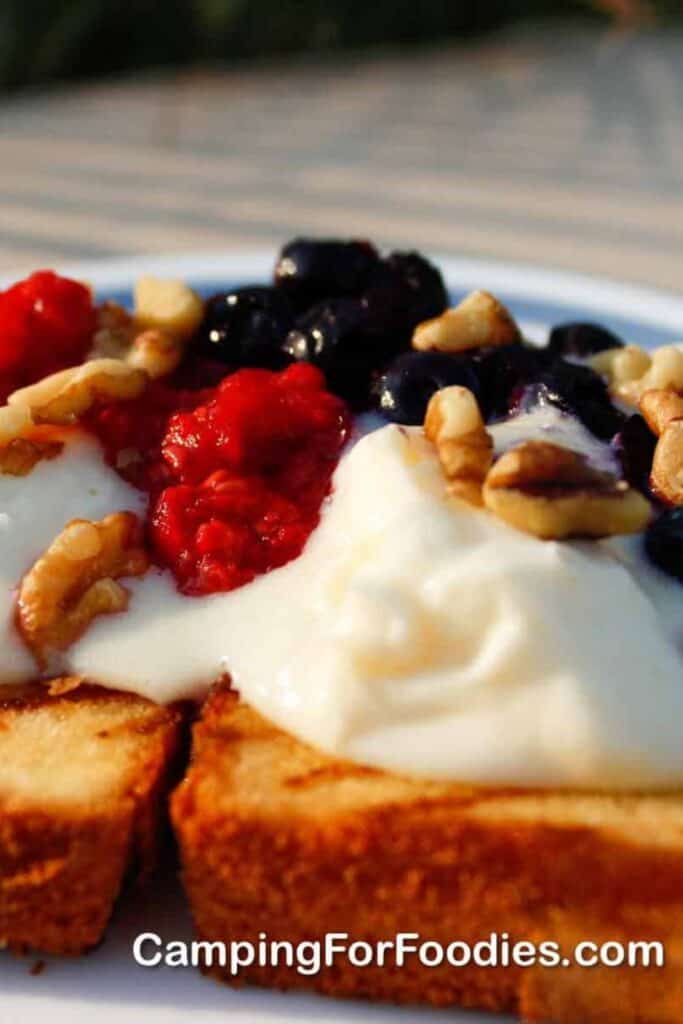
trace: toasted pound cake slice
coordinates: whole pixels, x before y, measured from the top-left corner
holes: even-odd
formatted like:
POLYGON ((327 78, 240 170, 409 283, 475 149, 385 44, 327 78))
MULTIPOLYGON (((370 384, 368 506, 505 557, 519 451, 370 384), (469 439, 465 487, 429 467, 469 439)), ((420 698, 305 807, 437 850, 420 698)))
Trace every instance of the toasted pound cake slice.
POLYGON ((257 940, 261 931, 271 940, 299 941, 322 938, 326 932, 347 932, 352 940, 392 940, 398 932, 414 932, 445 945, 457 938, 472 943, 508 931, 512 940, 557 941, 569 957, 578 941, 658 940, 666 944, 666 968, 422 967, 414 956, 401 967, 352 967, 342 960, 308 978, 285 966, 245 968, 236 980, 218 969, 225 980, 288 988, 309 988, 333 995, 442 1006, 458 1005, 516 1012, 526 1020, 581 1024, 679 1024, 683 1017, 683 795, 621 795, 489 790, 399 777, 327 757, 268 723, 229 691, 212 694, 195 729, 193 758, 188 774, 172 798, 172 817, 181 848, 185 882, 199 936, 209 941, 257 940))
POLYGON ((43 686, 0 689, 0 946, 62 954, 77 954, 94 946, 101 938, 127 870, 136 864, 143 873, 151 869, 163 831, 160 827, 171 768, 179 744, 181 716, 178 710, 163 708, 137 697, 87 686, 51 697, 43 686))

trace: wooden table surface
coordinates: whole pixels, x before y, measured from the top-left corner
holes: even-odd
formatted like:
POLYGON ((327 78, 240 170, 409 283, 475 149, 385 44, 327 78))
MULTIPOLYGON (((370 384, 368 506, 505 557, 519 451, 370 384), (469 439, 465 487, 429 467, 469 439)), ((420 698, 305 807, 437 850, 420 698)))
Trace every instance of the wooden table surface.
POLYGON ((381 243, 594 272, 683 291, 683 35, 674 33, 637 36, 599 35, 564 28, 518 30, 464 47, 396 56, 337 57, 333 63, 299 63, 130 78, 6 98, 0 104, 0 269, 4 271, 99 257, 277 244, 295 233, 371 236, 381 243))

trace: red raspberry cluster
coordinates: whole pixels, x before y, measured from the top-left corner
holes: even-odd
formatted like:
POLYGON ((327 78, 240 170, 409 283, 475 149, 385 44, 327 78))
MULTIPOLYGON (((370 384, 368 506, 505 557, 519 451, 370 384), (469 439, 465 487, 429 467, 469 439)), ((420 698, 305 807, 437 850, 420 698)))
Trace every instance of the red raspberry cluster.
POLYGON ((198 392, 176 390, 158 382, 151 385, 140 400, 101 406, 87 422, 103 443, 108 457, 126 479, 149 492, 148 535, 158 561, 172 569, 182 592, 195 595, 231 590, 298 556, 319 520, 320 510, 350 426, 345 403, 327 391, 321 371, 303 362, 280 372, 246 368, 226 377, 218 386, 198 392))
POLYGON ((32 383, 54 372, 79 363, 83 360, 90 346, 96 323, 96 316, 90 292, 85 286, 75 281, 62 277, 51 271, 39 271, 0 293, 0 402, 4 402, 12 391, 32 383))
POLYGON ((162 458, 174 479, 154 500, 150 517, 150 537, 160 560, 173 569, 182 591, 191 595, 230 590, 298 556, 319 520, 321 505, 330 488, 331 478, 349 429, 345 404, 325 390, 323 374, 311 366, 301 363, 279 373, 254 369, 242 370, 226 378, 208 401, 189 412, 180 412, 171 417, 161 448, 162 458))

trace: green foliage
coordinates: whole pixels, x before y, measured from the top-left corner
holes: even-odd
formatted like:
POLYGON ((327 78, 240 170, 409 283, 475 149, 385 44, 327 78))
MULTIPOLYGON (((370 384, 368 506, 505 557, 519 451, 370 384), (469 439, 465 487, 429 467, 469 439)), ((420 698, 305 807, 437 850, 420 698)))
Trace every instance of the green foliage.
MULTIPOLYGON (((585 13, 608 5, 608 0, 199 0, 197 0, 0 0, 0 86, 13 87, 60 78, 97 75, 132 68, 181 64, 206 60, 225 60, 352 47, 419 44, 483 31, 521 17, 585 13)), ((656 0, 652 5, 664 14, 680 12, 680 0, 656 0)))
POLYGON ((191 59, 196 50, 197 33, 195 15, 196 4, 189 0, 102 0, 0 0, 3 5, 0 26, 0 83, 6 86, 22 85, 56 78, 92 75, 135 67, 176 63, 191 59))

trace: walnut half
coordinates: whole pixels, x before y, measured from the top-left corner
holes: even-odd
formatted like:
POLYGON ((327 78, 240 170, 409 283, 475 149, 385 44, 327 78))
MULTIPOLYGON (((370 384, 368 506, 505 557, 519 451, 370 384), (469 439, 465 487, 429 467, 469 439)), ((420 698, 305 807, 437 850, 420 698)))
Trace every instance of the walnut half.
POLYGON ((655 450, 650 478, 650 486, 657 497, 666 504, 672 506, 683 506, 683 419, 678 419, 670 422, 658 440, 655 450))
POLYGON ((149 276, 144 276, 139 278, 135 286, 135 321, 139 328, 161 330, 184 341, 191 337, 198 327, 204 314, 204 302, 184 281, 160 279, 149 276))
POLYGON ((149 567, 149 559, 142 546, 142 527, 137 517, 131 512, 117 512, 100 521, 71 520, 23 578, 19 590, 16 614, 18 628, 41 668, 47 667, 49 652, 64 650, 82 634, 93 619, 99 615, 125 610, 129 595, 117 581, 120 576, 141 576, 149 567))
POLYGON ((645 392, 652 389, 683 390, 683 349, 678 345, 666 345, 655 350, 651 353, 632 345, 621 348, 611 349, 596 354, 589 361, 589 365, 606 378, 612 393, 628 404, 637 405, 645 392))
POLYGON ((0 473, 19 477, 28 475, 38 462, 52 459, 61 453, 63 446, 62 442, 17 437, 4 446, 0 448, 0 473))
MULTIPOLYGON (((90 359, 101 358, 117 358, 138 369, 143 370, 153 379, 171 374, 181 362, 186 346, 186 335, 174 333, 168 326, 146 327, 136 322, 135 318, 125 309, 112 301, 105 301, 98 309, 98 329, 94 336, 90 359)), ((146 323, 150 321, 152 305, 148 301, 146 323)), ((158 318, 163 323, 163 315, 158 318)))
POLYGON ((147 373, 116 359, 101 358, 47 376, 34 384, 16 391, 9 396, 8 407, 22 407, 29 410, 33 423, 69 424, 85 413, 98 398, 127 400, 138 397, 145 389, 148 379, 147 373))
POLYGON ((465 387, 451 386, 436 392, 429 402, 424 423, 425 436, 435 445, 448 485, 449 493, 474 505, 482 506, 482 484, 493 460, 493 441, 485 426, 475 395, 465 387))
POLYGON ((600 537, 638 532, 646 527, 651 515, 650 505, 642 495, 614 476, 593 469, 583 455, 557 445, 541 441, 528 441, 508 451, 493 466, 485 480, 482 493, 486 508, 514 527, 542 539, 563 539, 571 537, 600 537))
POLYGON ((434 350, 446 352, 458 352, 482 346, 495 346, 509 344, 520 339, 520 330, 507 308, 488 292, 474 291, 467 295, 458 306, 447 310, 438 317, 423 322, 416 327, 412 341, 413 348, 421 351, 434 350))
POLYGON ((645 419, 652 432, 660 437, 672 421, 683 418, 683 395, 675 391, 664 389, 649 389, 641 396, 639 404, 640 411, 645 419))
POLYGON ((31 430, 34 426, 30 408, 24 405, 5 405, 0 408, 0 447, 4 448, 16 439, 22 437, 31 430))
POLYGON ((658 437, 652 464, 650 479, 650 486, 655 495, 668 506, 683 506, 683 395, 677 391, 666 389, 652 389, 645 391, 640 400, 640 410, 650 428, 658 437))

